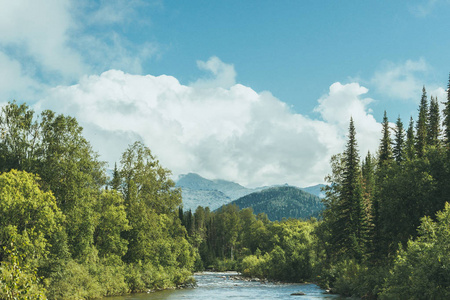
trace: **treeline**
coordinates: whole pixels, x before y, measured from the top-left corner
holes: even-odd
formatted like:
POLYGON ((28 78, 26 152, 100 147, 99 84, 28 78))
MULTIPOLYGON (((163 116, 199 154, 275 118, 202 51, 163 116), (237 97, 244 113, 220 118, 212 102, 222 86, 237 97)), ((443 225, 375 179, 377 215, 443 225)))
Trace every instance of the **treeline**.
POLYGON ((317 262, 317 255, 316 250, 318 243, 313 233, 319 223, 314 218, 308 221, 304 221, 297 219, 285 219, 281 221, 270 221, 265 213, 261 213, 256 216, 251 208, 245 208, 241 210, 235 205, 229 204, 212 213, 208 208, 198 207, 195 212, 179 210, 179 216, 187 230, 189 240, 194 247, 198 249, 199 256, 196 262, 196 270, 202 270, 206 269, 219 271, 230 270, 238 270, 245 276, 256 277, 295 282, 302 282, 311 278, 313 274, 313 268, 317 262))
POLYGON ((450 198, 450 90, 442 114, 442 122, 437 98, 432 96, 429 102, 424 86, 418 112, 418 117, 416 123, 411 119, 406 129, 400 117, 396 121, 395 126, 391 127, 385 112, 382 124, 382 136, 377 155, 368 154, 361 160, 357 146, 356 131, 352 120, 350 120, 348 140, 344 153, 334 156, 331 162, 332 172, 327 178, 329 184, 326 190, 324 220, 317 229, 316 234, 322 248, 326 254, 320 271, 322 284, 333 287, 337 293, 372 298, 379 297, 385 299, 450 299, 450 270, 448 266, 450 250, 450 210, 447 204, 450 198))
POLYGON ((250 209, 239 210, 236 206, 226 206, 215 213, 201 207, 194 212, 179 210, 179 216, 187 230, 190 242, 197 249, 201 259, 196 261, 196 268, 239 269, 243 275, 287 281, 313 281, 342 295, 357 296, 367 299, 450 299, 450 293, 450 180, 450 80, 448 96, 444 104, 444 110, 440 113, 438 99, 432 96, 429 101, 424 87, 422 94, 417 122, 411 118, 406 128, 399 116, 394 126, 389 121, 385 112, 382 124, 382 136, 376 156, 369 152, 362 160, 359 153, 354 122, 350 120, 348 139, 345 151, 333 157, 331 161, 332 173, 325 178, 329 184, 325 189, 326 197, 322 200, 325 206, 321 222, 314 219, 307 221, 293 219, 270 222, 265 214, 254 215, 250 209))
POLYGON ((142 143, 136 142, 125 151, 111 181, 107 179, 105 167, 82 134, 82 129, 74 118, 56 114, 48 109, 38 116, 26 105, 12 102, 2 108, 0 118, 0 299, 84 299, 181 285, 189 281, 197 252, 186 239, 186 231, 178 218, 177 209, 181 202, 181 194, 169 178, 170 172, 162 167, 142 143))

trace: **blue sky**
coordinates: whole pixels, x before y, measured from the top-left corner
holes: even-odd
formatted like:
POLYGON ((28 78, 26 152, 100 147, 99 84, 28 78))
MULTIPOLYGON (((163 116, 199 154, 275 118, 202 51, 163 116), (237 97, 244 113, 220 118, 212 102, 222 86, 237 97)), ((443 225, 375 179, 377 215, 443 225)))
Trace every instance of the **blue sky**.
POLYGON ((187 172, 197 172, 206 177, 233 180, 249 186, 287 183, 302 186, 320 183, 329 170, 328 162, 332 154, 342 151, 350 114, 355 118, 361 153, 376 152, 382 115, 385 109, 392 122, 400 115, 406 124, 411 114, 415 119, 422 86, 426 86, 428 93, 444 100, 450 64, 448 29, 450 25, 450 0, 408 1, 58 1, 0 1, 0 104, 13 99, 30 104, 35 110, 50 109, 77 117, 93 147, 109 164, 119 160, 121 152, 136 139, 144 141, 165 166, 173 170, 175 176, 187 172))

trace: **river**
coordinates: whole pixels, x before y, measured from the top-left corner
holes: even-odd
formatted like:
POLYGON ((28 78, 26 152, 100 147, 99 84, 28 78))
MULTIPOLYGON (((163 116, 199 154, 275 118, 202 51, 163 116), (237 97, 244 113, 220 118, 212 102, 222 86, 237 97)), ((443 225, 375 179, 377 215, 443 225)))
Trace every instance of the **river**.
POLYGON ((208 272, 194 275, 197 282, 197 287, 193 288, 172 290, 161 291, 144 294, 135 294, 118 297, 109 297, 104 300, 164 300, 183 299, 187 300, 191 299, 200 300, 225 300, 252 299, 256 300, 269 299, 337 299, 341 298, 335 295, 324 294, 325 291, 313 284, 292 284, 266 283, 254 281, 247 281, 239 280, 234 278, 235 273, 225 272, 227 273, 208 272), (291 293, 303 292, 306 295, 300 296, 291 296, 291 293))

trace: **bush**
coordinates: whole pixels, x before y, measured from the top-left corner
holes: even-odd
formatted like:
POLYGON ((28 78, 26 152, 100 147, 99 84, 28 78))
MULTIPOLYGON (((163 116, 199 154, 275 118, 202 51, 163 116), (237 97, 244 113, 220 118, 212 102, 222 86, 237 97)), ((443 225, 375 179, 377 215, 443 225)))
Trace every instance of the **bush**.
POLYGON ((45 299, 45 290, 42 285, 41 285, 34 269, 27 266, 22 257, 18 253, 14 243, 11 243, 12 250, 5 249, 8 256, 8 261, 0 263, 0 299, 10 300, 17 299, 45 299))
POLYGON ((89 272, 88 267, 71 260, 67 262, 62 271, 51 274, 48 290, 48 299, 60 299, 71 300, 99 298, 104 295, 104 291, 96 279, 89 272))
POLYGON ((447 202, 444 211, 438 213, 436 218, 437 222, 428 217, 423 218, 421 226, 419 228, 419 237, 415 240, 409 240, 406 250, 400 249, 393 267, 386 281, 383 291, 380 296, 381 299, 396 299, 400 298, 417 299, 450 299, 450 258, 449 254, 450 248, 450 206, 447 202))
POLYGON ((266 278, 267 276, 267 256, 269 255, 262 256, 264 257, 259 257, 255 255, 249 255, 243 259, 239 269, 243 276, 249 277, 266 278))

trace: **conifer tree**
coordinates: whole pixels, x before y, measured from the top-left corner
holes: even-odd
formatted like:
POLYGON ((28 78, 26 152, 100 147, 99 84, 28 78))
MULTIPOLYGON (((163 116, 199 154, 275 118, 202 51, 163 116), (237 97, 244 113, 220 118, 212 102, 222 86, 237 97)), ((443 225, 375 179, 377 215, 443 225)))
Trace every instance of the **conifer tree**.
POLYGON ((428 105, 426 92, 425 85, 422 90, 422 96, 419 107, 419 113, 418 120, 416 126, 416 144, 415 144, 417 156, 419 157, 423 157, 427 141, 427 131, 429 127, 428 123, 429 117, 428 105))
POLYGON ((120 178, 120 174, 117 167, 117 163, 116 162, 114 168, 113 173, 113 177, 111 181, 111 188, 117 190, 119 190, 120 186, 121 179, 120 178))
POLYGON ((444 143, 448 152, 450 158, 450 74, 449 76, 449 80, 447 88, 447 100, 444 104, 443 116, 444 118, 443 123, 444 139, 444 143))
POLYGON ((401 163, 404 159, 405 138, 405 134, 403 126, 403 122, 401 120, 400 116, 399 116, 396 123, 395 132, 395 138, 394 143, 393 154, 394 158, 397 163, 401 163))
POLYGON ((351 117, 349 128, 348 142, 344 154, 344 166, 342 188, 340 203, 340 217, 337 221, 341 224, 339 227, 343 227, 344 239, 342 245, 347 251, 347 255, 357 259, 361 259, 364 253, 367 239, 367 230, 368 228, 366 210, 364 203, 361 179, 360 159, 357 147, 356 133, 352 117, 351 117))
POLYGON ((413 160, 415 157, 415 141, 414 126, 414 122, 412 117, 411 116, 409 126, 407 131, 406 138, 405 148, 406 158, 409 160, 413 160))
POLYGON ((375 189, 375 161, 373 157, 370 152, 369 150, 367 154, 367 155, 362 164, 362 175, 364 191, 364 197, 367 209, 370 210, 370 204, 373 198, 374 193, 375 189))
POLYGON ((385 110, 382 125, 382 137, 380 145, 379 154, 379 166, 388 165, 392 160, 392 153, 393 155, 389 128, 389 124, 386 112, 385 110))
MULTIPOLYGON (((372 261, 378 261, 383 251, 381 227, 382 227, 382 219, 381 210, 382 212, 384 202, 386 202, 383 191, 379 188, 378 188, 372 200, 371 211, 371 249, 372 261)), ((382 137, 380 141, 378 167, 376 171, 376 187, 382 187, 388 177, 388 173, 392 165, 393 157, 392 143, 390 135, 389 124, 386 112, 385 110, 382 125, 382 137)))
POLYGON ((428 129, 427 144, 431 146, 438 146, 439 144, 440 130, 441 132, 440 123, 440 115, 439 106, 437 98, 431 96, 429 115, 428 129))

